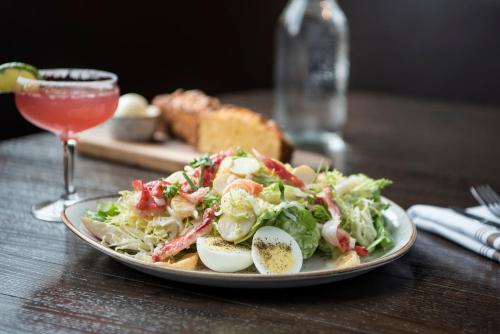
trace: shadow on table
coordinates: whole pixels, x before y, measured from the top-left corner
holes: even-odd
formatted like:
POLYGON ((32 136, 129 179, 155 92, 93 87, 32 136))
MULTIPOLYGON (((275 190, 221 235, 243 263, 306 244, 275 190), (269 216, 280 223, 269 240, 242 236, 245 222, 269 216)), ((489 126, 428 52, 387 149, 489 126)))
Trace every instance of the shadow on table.
MULTIPOLYGON (((34 275, 33 280, 37 282, 31 291, 26 291, 26 298, 18 310, 17 319, 28 327, 43 331, 60 329, 67 325, 74 329, 84 329, 97 324, 102 329, 122 328, 121 319, 124 308, 131 312, 138 312, 143 309, 160 311, 165 310, 187 308, 195 313, 200 308, 218 309, 227 316, 231 316, 233 306, 245 312, 252 312, 256 306, 263 312, 284 314, 287 318, 292 313, 314 314, 318 319, 328 319, 330 312, 347 312, 362 300, 365 309, 412 292, 411 285, 413 275, 410 264, 403 259, 358 277, 339 282, 304 288, 255 290, 205 287, 161 279, 134 270, 84 245, 72 235, 67 240, 67 257, 64 264, 46 264, 39 276, 34 275), (222 310, 223 304, 229 307, 222 310)), ((212 326, 229 321, 224 319, 215 320, 212 326)), ((189 323, 188 319, 183 321, 189 323)))
POLYGON ((402 262, 391 264, 384 268, 376 269, 360 276, 341 281, 308 287, 276 289, 232 289, 194 286, 190 286, 188 290, 211 295, 219 295, 223 297, 234 299, 242 299, 248 302, 265 303, 269 302, 275 305, 284 304, 295 303, 303 305, 316 305, 328 302, 333 302, 354 301, 358 299, 368 299, 375 298, 380 295, 388 296, 393 295, 397 295, 401 291, 407 288, 413 274, 409 265, 402 262))

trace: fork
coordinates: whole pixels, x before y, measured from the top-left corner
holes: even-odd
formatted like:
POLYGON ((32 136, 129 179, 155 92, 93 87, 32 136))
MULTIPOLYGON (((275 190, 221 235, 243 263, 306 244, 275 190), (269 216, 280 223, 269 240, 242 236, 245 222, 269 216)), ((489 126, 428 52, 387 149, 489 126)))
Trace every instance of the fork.
POLYGON ((480 204, 484 206, 494 215, 500 219, 500 196, 494 191, 490 185, 486 184, 486 185, 473 186, 469 189, 472 195, 480 204))

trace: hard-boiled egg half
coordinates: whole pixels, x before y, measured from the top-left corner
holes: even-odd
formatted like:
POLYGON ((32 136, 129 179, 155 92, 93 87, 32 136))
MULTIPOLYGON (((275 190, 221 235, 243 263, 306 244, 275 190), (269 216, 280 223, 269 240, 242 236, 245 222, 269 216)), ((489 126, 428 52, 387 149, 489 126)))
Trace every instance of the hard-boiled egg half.
POLYGON ((200 258, 204 265, 210 269, 217 272, 236 272, 244 269, 253 264, 251 250, 243 246, 234 244, 216 236, 203 236, 197 238, 197 250, 200 258))
POLYGON ((268 226, 258 229, 253 238, 251 254, 255 266, 261 274, 281 274, 296 273, 300 271, 303 261, 303 257, 299 246, 293 237, 284 231, 276 227, 268 226))
POLYGON ((237 175, 245 177, 245 176, 250 175, 256 173, 260 169, 260 165, 257 159, 250 157, 242 157, 240 158, 234 159, 234 160, 230 168, 231 168, 231 172, 237 175))

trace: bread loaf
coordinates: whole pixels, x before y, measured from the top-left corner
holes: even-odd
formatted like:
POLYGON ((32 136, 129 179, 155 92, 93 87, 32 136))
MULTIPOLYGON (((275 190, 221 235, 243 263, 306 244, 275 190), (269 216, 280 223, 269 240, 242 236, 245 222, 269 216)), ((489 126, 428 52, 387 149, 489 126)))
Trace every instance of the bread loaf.
POLYGON ((232 147, 238 146, 248 150, 254 148, 265 155, 286 162, 290 161, 293 150, 292 146, 284 137, 282 132, 274 121, 269 121, 265 119, 260 115, 248 109, 236 106, 225 106, 215 111, 199 114, 198 140, 197 147, 200 152, 208 152, 212 153, 232 147))
POLYGON ((162 112, 162 116, 166 123, 169 131, 172 135, 194 146, 198 144, 198 135, 199 115, 221 107, 218 98, 208 96, 199 90, 187 90, 179 89, 170 94, 159 95, 154 98, 152 104, 160 108, 162 112))

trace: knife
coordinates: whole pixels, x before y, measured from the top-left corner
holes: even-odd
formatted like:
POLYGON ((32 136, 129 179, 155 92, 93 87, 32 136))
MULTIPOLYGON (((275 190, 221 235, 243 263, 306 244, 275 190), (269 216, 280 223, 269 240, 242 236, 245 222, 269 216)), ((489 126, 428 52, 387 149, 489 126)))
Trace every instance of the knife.
POLYGON ((465 209, 457 207, 450 207, 450 209, 459 214, 464 216, 475 220, 480 222, 481 223, 496 227, 500 227, 500 223, 490 220, 487 219, 477 215, 472 214, 466 211, 465 209))

